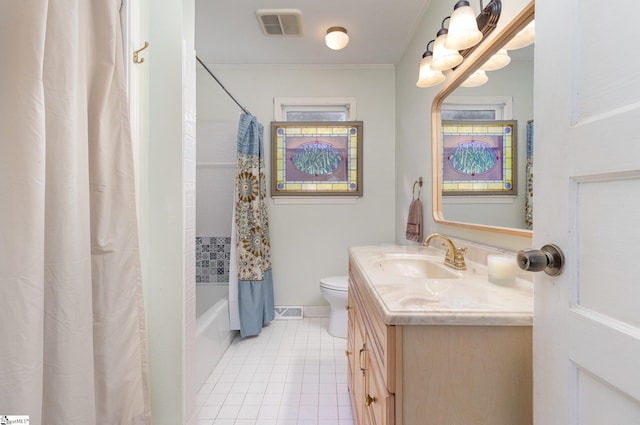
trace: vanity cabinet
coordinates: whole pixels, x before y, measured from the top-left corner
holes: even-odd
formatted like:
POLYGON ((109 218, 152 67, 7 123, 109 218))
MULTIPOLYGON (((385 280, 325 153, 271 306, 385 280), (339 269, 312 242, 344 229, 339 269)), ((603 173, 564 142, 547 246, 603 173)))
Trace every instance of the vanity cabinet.
POLYGON ((350 277, 350 282, 348 300, 348 347, 349 387, 355 424, 393 424, 395 404, 394 396, 395 386, 395 368, 388 365, 390 360, 395 358, 395 327, 385 325, 374 315, 368 315, 367 310, 371 307, 370 303, 358 287, 350 283, 354 280, 350 277))
MULTIPOLYGON (((371 288, 362 272, 349 261, 348 336, 348 382, 355 425, 532 425, 532 341, 531 326, 499 326, 444 324, 424 324, 425 320, 417 319, 415 324, 388 324, 380 306, 381 298, 371 288)), ((411 311, 407 311, 403 322, 412 322, 411 311)))

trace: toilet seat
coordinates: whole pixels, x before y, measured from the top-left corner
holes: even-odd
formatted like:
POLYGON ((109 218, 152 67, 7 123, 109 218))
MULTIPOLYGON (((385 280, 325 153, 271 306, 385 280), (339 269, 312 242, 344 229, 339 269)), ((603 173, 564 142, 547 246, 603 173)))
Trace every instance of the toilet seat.
POLYGON ((327 289, 337 291, 348 292, 348 276, 331 276, 320 279, 320 287, 327 289))

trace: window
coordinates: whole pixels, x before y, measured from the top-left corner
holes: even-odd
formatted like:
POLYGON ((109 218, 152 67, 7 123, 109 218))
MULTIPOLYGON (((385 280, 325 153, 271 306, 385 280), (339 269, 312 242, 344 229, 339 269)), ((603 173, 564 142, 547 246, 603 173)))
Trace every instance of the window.
POLYGON ((311 97, 307 98, 274 98, 274 117, 275 121, 353 121, 356 119, 356 105, 355 98, 338 98, 311 97))

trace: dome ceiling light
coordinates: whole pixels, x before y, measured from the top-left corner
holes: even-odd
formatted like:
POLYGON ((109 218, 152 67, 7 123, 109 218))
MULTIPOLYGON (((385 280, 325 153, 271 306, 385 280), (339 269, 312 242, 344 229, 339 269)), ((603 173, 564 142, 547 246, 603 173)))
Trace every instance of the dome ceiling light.
POLYGON ((330 49, 335 50, 340 50, 346 47, 349 42, 349 37, 345 28, 339 26, 335 26, 328 29, 325 38, 325 43, 330 49))

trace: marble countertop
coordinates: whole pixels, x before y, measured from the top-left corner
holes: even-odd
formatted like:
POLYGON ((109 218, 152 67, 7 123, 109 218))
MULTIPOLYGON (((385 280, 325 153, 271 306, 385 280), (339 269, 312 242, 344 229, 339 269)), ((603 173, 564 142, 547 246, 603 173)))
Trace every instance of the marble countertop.
POLYGON ((444 251, 429 247, 382 245, 349 248, 350 263, 357 275, 363 277, 365 288, 377 306, 384 323, 391 325, 469 325, 492 326, 531 326, 533 322, 533 284, 529 281, 517 276, 514 284, 502 286, 490 283, 487 277, 487 268, 485 264, 467 261, 467 271, 456 271, 443 265, 444 251), (427 279, 404 276, 379 270, 378 266, 380 259, 396 257, 430 260, 453 274, 452 278, 440 279, 427 279), (444 293, 434 294, 444 286, 444 293))

